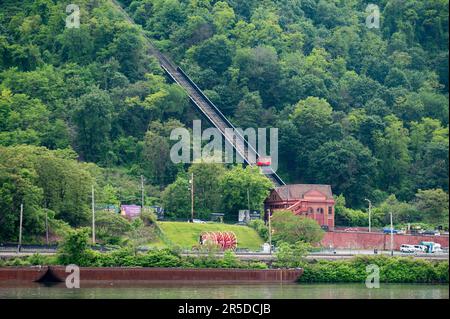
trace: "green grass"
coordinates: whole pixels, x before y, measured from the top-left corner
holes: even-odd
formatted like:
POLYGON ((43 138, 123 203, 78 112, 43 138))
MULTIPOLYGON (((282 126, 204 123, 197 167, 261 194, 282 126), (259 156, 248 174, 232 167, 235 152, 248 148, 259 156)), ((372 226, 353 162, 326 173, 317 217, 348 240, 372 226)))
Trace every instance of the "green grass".
POLYGON ((245 248, 256 251, 260 250, 263 243, 263 241, 254 229, 246 226, 222 224, 220 223, 194 224, 185 222, 160 222, 159 225, 163 232, 168 242, 183 248, 191 248, 195 245, 197 245, 200 233, 204 231, 231 231, 236 234, 238 242, 238 248, 245 248))

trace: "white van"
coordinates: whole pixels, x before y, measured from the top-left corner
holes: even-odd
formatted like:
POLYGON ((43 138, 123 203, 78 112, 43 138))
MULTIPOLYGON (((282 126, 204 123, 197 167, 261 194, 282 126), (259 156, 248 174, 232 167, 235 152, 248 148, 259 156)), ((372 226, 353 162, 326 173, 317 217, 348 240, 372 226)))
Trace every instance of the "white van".
POLYGON ((415 245, 402 244, 400 248, 400 251, 404 253, 414 253, 416 250, 414 246, 415 245))
POLYGON ((400 246, 400 251, 406 253, 426 253, 427 249, 427 247, 423 245, 414 245, 404 244, 400 246))
POLYGON ((414 245, 415 251, 419 253, 426 253, 427 251, 427 247, 423 245, 414 245))

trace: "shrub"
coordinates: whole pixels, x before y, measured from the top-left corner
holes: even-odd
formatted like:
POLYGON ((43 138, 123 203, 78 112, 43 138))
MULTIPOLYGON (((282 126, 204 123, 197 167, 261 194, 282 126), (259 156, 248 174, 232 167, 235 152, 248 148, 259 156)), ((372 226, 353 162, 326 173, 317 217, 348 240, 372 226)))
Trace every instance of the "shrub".
POLYGON ((121 242, 121 238, 125 235, 126 232, 130 231, 131 227, 130 222, 124 218, 120 215, 113 212, 105 211, 100 211, 96 213, 96 234, 97 238, 102 240, 106 243, 111 244, 118 244, 121 242))
POLYGON ((16 257, 12 259, 10 259, 5 261, 5 266, 29 266, 31 265, 29 261, 25 258, 16 257))
POLYGON ((89 229, 84 228, 76 230, 71 230, 65 237, 58 251, 58 262, 63 265, 74 264, 80 266, 87 266, 91 263, 90 256, 88 252, 88 241, 89 239, 88 235, 89 229))
POLYGON ((311 245, 307 243, 302 242, 298 242, 294 244, 290 244, 285 242, 281 242, 278 246, 278 250, 276 254, 277 259, 274 265, 277 267, 288 268, 292 268, 301 267, 305 261, 305 257, 310 249, 311 245))
POLYGON ((268 228, 262 220, 258 219, 259 220, 253 220, 248 223, 248 226, 256 230, 260 237, 267 241, 269 240, 269 230, 268 228))
POLYGON ((312 244, 320 242, 324 235, 324 232, 316 221, 310 218, 295 215, 290 211, 276 211, 272 217, 272 226, 274 234, 273 238, 276 242, 281 241, 293 244, 299 241, 301 241, 312 244))
POLYGON ((269 268, 267 264, 263 262, 249 262, 247 268, 252 269, 267 269, 269 268))
POLYGON ((304 273, 300 279, 301 282, 364 282, 367 276, 366 269, 368 265, 374 264, 380 267, 380 281, 388 283, 448 283, 448 262, 435 262, 424 260, 418 260, 410 258, 381 256, 359 256, 350 260, 320 261, 313 263, 306 263, 303 265, 304 273))
POLYGON ((145 254, 141 254, 137 256, 137 262, 139 266, 146 267, 180 267, 184 264, 181 258, 168 249, 164 249, 162 250, 154 250, 150 251, 145 254))
POLYGON ((49 258, 46 256, 40 255, 42 254, 35 253, 27 258, 27 261, 32 265, 48 265, 49 263, 49 258))
POLYGON ((221 263, 220 263, 223 268, 240 268, 240 263, 236 256, 234 252, 230 250, 226 250, 224 253, 223 259, 221 261, 221 263))
POLYGON ((145 210, 141 213, 140 218, 143 221, 144 225, 148 226, 152 225, 156 225, 157 219, 157 217, 155 213, 144 209, 145 210))

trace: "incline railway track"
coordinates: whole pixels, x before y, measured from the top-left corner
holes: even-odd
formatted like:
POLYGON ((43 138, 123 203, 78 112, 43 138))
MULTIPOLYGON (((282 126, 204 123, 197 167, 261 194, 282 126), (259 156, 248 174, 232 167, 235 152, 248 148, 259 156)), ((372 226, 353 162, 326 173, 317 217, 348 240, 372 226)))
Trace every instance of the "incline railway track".
MULTIPOLYGON (((227 142, 231 144, 239 156, 243 159, 245 163, 252 166, 256 165, 256 161, 260 156, 253 145, 250 144, 233 125, 208 98, 202 91, 189 77, 183 70, 172 62, 154 46, 143 30, 140 25, 136 24, 134 21, 116 0, 111 0, 112 5, 119 10, 128 22, 138 27, 147 43, 150 54, 157 58, 161 67, 171 79, 183 88, 187 93, 191 101, 196 107, 208 120, 211 124, 219 130, 227 142)), ((267 167, 262 170, 264 175, 270 179, 275 186, 281 186, 285 184, 281 178, 275 173, 271 167, 267 167)))

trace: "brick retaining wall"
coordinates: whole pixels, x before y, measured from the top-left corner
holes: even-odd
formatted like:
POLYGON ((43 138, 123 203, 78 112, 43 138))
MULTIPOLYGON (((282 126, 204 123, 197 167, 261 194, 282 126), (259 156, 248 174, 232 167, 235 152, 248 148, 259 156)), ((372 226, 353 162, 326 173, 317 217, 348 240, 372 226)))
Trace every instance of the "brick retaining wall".
MULTIPOLYGON (((352 232, 334 231, 332 232, 327 232, 321 242, 321 247, 343 249, 369 249, 390 250, 390 234, 367 232, 352 232)), ((416 245, 423 241, 429 241, 441 244, 442 248, 449 248, 449 236, 434 236, 416 235, 394 234, 394 249, 399 251, 401 244, 407 244, 416 245)))

